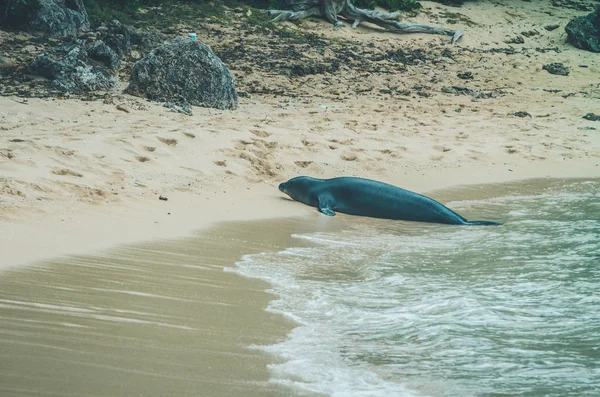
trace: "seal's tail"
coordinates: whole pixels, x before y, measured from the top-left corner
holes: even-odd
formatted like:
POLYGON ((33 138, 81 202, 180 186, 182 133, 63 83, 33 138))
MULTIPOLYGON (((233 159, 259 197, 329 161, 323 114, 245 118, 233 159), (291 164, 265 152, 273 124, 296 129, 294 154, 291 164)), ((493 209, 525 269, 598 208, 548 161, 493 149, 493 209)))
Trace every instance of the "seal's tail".
POLYGON ((502 225, 502 223, 493 221, 467 221, 463 224, 470 226, 493 226, 502 225))

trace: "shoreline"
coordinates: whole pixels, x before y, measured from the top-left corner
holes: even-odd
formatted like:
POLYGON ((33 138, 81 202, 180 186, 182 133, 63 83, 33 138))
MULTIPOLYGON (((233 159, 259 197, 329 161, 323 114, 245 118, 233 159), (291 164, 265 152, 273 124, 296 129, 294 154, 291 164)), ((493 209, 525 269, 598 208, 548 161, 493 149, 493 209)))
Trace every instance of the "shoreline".
MULTIPOLYGON (((156 240, 185 238, 224 222, 261 220, 305 216, 316 213, 315 209, 293 201, 279 193, 275 187, 264 184, 242 192, 225 193, 216 198, 181 192, 169 193, 169 201, 160 201, 155 197, 122 204, 112 204, 99 209, 89 205, 73 203, 69 206, 53 208, 56 212, 33 215, 25 222, 0 222, 0 250, 3 254, 0 270, 52 259, 67 255, 90 254, 119 246, 156 240)), ((510 172, 506 165, 484 169, 453 169, 429 170, 406 178, 402 176, 385 181, 419 193, 430 194, 436 199, 439 191, 459 189, 470 185, 495 184, 541 178, 564 178, 571 179, 600 177, 600 167, 587 161, 575 167, 566 167, 560 163, 535 163, 535 167, 525 165, 510 172), (464 180, 460 183, 453 183, 459 171, 464 180)))
MULTIPOLYGON (((218 197, 209 197, 181 192, 169 193, 169 201, 160 201, 156 197, 105 206, 101 208, 75 202, 68 206, 54 205, 54 212, 32 215, 24 222, 0 222, 0 250, 3 254, 0 270, 68 255, 93 253, 126 244, 138 243, 155 240, 184 238, 223 222, 260 220, 304 216, 315 213, 315 209, 290 200, 279 193, 274 185, 253 185, 252 189, 223 194, 218 197)), ((504 165, 487 169, 450 168, 429 170, 407 177, 401 176, 384 180, 419 193, 435 195, 439 191, 474 185, 506 183, 539 178, 600 178, 600 167, 587 161, 572 167, 566 167, 561 163, 538 163, 526 164, 511 171, 504 165), (461 183, 454 183, 457 173, 464 179, 461 183)))
MULTIPOLYGON (((272 381, 268 365, 280 363, 282 358, 248 346, 270 346, 283 340, 298 324, 280 312, 264 310, 276 296, 270 291, 268 282, 223 269, 235 269, 235 263, 245 255, 284 250, 291 247, 312 246, 310 242, 293 238, 292 234, 344 229, 355 216, 323 217, 312 208, 296 203, 303 215, 266 219, 255 213, 256 219, 249 221, 218 221, 183 238, 155 239, 134 244, 121 245, 90 254, 64 256, 30 266, 15 267, 0 273, 0 296, 5 326, 10 332, 0 341, 10 366, 26 365, 33 356, 40 365, 28 366, 28 376, 13 370, 5 375, 5 391, 22 390, 31 375, 44 379, 50 389, 68 384, 69 390, 77 390, 107 379, 117 379, 125 388, 111 390, 111 394, 124 396, 140 392, 140 384, 149 385, 158 370, 165 383, 156 383, 157 388, 145 391, 150 395, 166 387, 172 394, 175 383, 183 395, 201 388, 211 395, 220 396, 249 395, 258 397, 288 395, 313 395, 272 381), (20 343, 19 335, 30 333, 42 338, 41 344, 20 343), (70 384, 73 374, 84 381, 70 384), (31 320, 39 324, 31 330, 31 320), (95 367, 107 359, 107 365, 95 367), (49 365, 55 359, 60 365, 49 365), (106 358, 106 349, 113 352, 106 358)), ((462 185, 433 191, 433 195, 446 201, 478 199, 539 190, 568 178, 537 178, 506 181, 502 183, 462 185)), ((285 210, 294 203, 288 200, 279 200, 285 210)))

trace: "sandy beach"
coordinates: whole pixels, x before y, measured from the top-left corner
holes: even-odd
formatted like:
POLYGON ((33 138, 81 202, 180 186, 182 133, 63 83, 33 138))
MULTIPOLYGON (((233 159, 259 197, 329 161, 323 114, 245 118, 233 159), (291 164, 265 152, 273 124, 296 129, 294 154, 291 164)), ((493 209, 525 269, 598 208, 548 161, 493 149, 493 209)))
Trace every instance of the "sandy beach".
MULTIPOLYGON (((421 34, 397 35, 363 27, 333 31, 323 21, 311 20, 287 27, 308 30, 320 35, 357 44, 372 43, 382 51, 401 48, 451 50, 452 59, 403 65, 395 75, 342 67, 342 73, 328 73, 292 78, 262 71, 249 72, 234 69, 245 65, 230 65, 240 91, 247 91, 257 80, 280 94, 255 94, 241 100, 237 111, 196 108, 191 118, 138 98, 116 95, 103 102, 81 100, 0 98, 2 142, 0 153, 1 186, 0 199, 2 267, 58 255, 153 238, 182 236, 217 221, 307 214, 308 208, 281 200, 276 184, 298 175, 325 177, 348 175, 378 179, 423 192, 455 185, 496 182, 534 177, 580 177, 600 175, 600 135, 582 115, 598 110, 600 95, 595 77, 600 71, 596 55, 568 45, 563 28, 548 32, 542 27, 552 21, 563 25, 578 12, 558 10, 546 2, 514 5, 509 1, 496 5, 492 14, 486 2, 468 4, 456 10, 470 23, 461 42, 452 47, 445 37, 421 34), (460 86, 495 94, 484 97, 440 93, 440 87, 460 86), (533 26, 540 32, 521 45, 507 45, 503 41, 533 26), (541 65, 560 61, 572 69, 569 76, 550 75, 541 65), (407 95, 380 93, 384 87, 424 87, 407 95), (463 82, 456 74, 471 70, 474 80, 463 82), (489 50, 515 48, 515 55, 489 50), (530 114, 524 118, 510 114, 521 111, 530 114), (557 48, 539 53, 531 48, 557 48), (158 201, 161 194, 170 201, 158 201)), ((448 8, 425 1, 425 10, 412 22, 444 23, 448 8)), ((217 48, 224 44, 217 40, 228 28, 201 31, 199 38, 217 48)))
MULTIPOLYGON (((236 223, 224 229, 233 241, 252 240, 221 256, 228 244, 224 239, 214 252, 213 284, 226 291, 221 295, 207 292, 203 299, 236 307, 246 299, 234 296, 237 288, 257 292, 251 306, 257 322, 273 322, 273 332, 263 340, 239 339, 237 352, 243 346, 276 340, 291 328, 290 322, 262 312, 271 296, 261 292, 269 286, 222 272, 222 266, 231 266, 248 250, 274 249, 287 244, 294 227, 308 227, 299 220, 275 229, 278 235, 261 238, 262 246, 250 238, 273 218, 294 218, 316 221, 320 215, 315 210, 283 197, 276 185, 298 174, 324 178, 346 175, 376 179, 424 193, 458 186, 534 178, 600 178, 600 123, 581 118, 588 112, 600 113, 600 64, 596 54, 579 50, 566 43, 563 26, 580 11, 553 8, 549 1, 531 3, 503 1, 494 3, 476 2, 455 9, 424 1, 424 12, 409 21, 465 28, 466 34, 456 46, 443 37, 421 34, 401 35, 382 32, 367 26, 334 30, 325 21, 311 20, 285 27, 310 31, 334 44, 346 43, 383 54, 400 48, 428 52, 427 60, 398 64, 384 60, 378 66, 385 72, 342 63, 339 71, 292 77, 257 68, 250 70, 238 62, 229 64, 239 90, 245 92, 236 111, 194 108, 194 116, 183 115, 139 98, 115 93, 102 102, 77 99, 24 99, 16 96, 0 97, 0 271, 0 277, 17 277, 24 265, 73 262, 73 255, 97 255, 118 245, 153 241, 188 237, 222 222, 255 220, 266 223, 236 223), (568 76, 549 75, 542 65, 558 61, 571 68, 568 76), (531 29, 538 31, 522 44, 508 44, 504 41, 531 29), (449 24, 448 12, 461 14, 464 18, 449 24), (475 77, 467 81, 456 76, 468 70, 475 77), (543 28, 552 22, 562 26, 550 32, 543 28), (466 95, 447 87, 469 87, 466 95), (435 56, 448 49, 450 57, 435 56)), ((216 49, 226 46, 221 39, 234 28, 212 25, 198 32, 198 38, 216 49)), ((306 53, 317 60, 336 56, 330 49, 306 53)), ((248 33, 239 45, 266 41, 248 33)), ((263 368, 247 377, 265 382, 263 368)), ((227 315, 234 317, 248 309, 240 307, 227 315)), ((185 250, 195 246, 187 240, 185 250)))

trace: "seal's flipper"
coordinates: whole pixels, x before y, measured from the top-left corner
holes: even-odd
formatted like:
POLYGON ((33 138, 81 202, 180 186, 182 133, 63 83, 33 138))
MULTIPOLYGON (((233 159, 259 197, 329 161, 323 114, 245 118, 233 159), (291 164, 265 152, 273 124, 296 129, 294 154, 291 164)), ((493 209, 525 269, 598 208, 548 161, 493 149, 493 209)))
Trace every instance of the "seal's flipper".
POLYGON ((328 216, 334 216, 337 214, 330 208, 319 208, 319 212, 320 212, 328 216))
POLYGON ((333 211, 332 206, 332 201, 331 197, 326 196, 322 197, 318 197, 318 211, 328 216, 334 216, 337 214, 333 211))

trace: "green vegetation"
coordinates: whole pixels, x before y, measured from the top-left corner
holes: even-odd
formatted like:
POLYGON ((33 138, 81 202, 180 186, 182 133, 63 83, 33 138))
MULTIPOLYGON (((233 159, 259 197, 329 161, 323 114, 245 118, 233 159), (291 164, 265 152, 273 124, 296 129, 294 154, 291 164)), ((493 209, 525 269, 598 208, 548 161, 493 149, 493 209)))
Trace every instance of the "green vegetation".
POLYGON ((173 1, 149 0, 83 0, 93 27, 99 25, 102 21, 116 19, 125 24, 141 27, 153 26, 159 29, 192 20, 214 16, 223 17, 223 5, 232 6, 233 1, 193 1, 177 0, 173 1))
POLYGON ((92 26, 97 26, 103 21, 116 19, 126 24, 131 24, 137 10, 141 5, 141 0, 136 0, 122 1, 118 3, 111 0, 84 0, 84 4, 86 8, 92 26))

